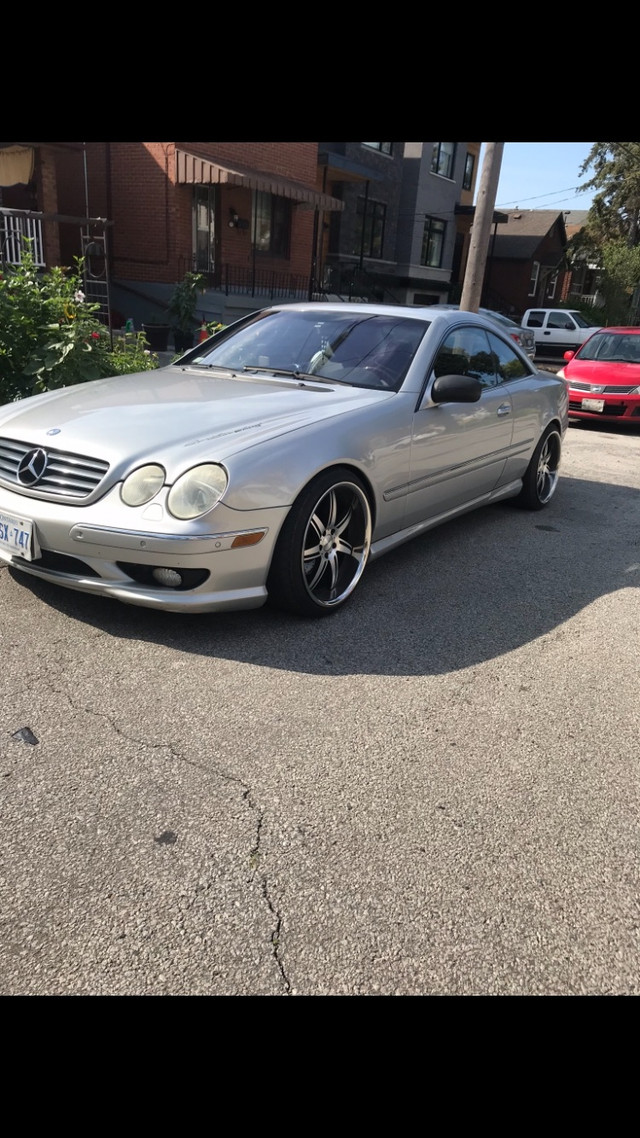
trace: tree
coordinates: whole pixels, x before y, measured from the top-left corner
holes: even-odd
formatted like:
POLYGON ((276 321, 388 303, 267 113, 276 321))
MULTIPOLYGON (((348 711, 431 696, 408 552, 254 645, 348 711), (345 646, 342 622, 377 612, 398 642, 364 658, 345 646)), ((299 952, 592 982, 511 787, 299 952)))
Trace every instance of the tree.
POLYGON ((635 323, 638 315, 632 303, 640 281, 640 142, 596 142, 592 147, 580 170, 580 176, 592 170, 592 177, 578 189, 595 191, 585 225, 570 241, 567 250, 569 264, 587 261, 600 267, 601 275, 598 290, 604 298, 602 313, 603 323, 635 323))
POLYGON ((590 180, 580 187, 580 191, 595 190, 587 224, 587 228, 597 241, 623 239, 631 248, 640 242, 640 142, 596 142, 592 147, 580 170, 580 175, 593 170, 590 180))

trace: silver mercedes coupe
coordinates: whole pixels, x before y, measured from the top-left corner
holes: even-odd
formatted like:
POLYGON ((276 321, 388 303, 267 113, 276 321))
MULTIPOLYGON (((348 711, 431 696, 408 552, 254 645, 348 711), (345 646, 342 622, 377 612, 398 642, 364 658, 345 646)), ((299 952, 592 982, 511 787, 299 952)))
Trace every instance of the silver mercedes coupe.
POLYGON ((267 602, 306 618, 333 614, 350 599, 373 559, 433 527, 480 506, 507 499, 534 511, 546 506, 557 489, 562 446, 568 423, 568 396, 563 379, 537 369, 506 332, 489 319, 463 310, 346 303, 289 303, 254 312, 194 348, 168 367, 80 384, 0 406, 0 558, 16 569, 65 587, 157 609, 198 613, 257 608, 267 602))

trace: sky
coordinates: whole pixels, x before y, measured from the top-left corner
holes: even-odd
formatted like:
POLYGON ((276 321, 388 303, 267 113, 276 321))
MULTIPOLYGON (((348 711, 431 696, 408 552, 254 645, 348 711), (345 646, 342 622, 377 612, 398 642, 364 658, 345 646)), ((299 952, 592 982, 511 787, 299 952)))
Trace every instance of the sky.
MULTIPOLYGON (((588 142, 505 142, 503 152, 495 208, 507 211, 519 208, 528 209, 589 210, 593 195, 592 191, 576 194, 576 188, 589 180, 592 171, 580 177, 579 171, 593 144, 588 142)), ((484 144, 481 150, 476 192, 479 187, 482 176, 485 152, 484 144)))

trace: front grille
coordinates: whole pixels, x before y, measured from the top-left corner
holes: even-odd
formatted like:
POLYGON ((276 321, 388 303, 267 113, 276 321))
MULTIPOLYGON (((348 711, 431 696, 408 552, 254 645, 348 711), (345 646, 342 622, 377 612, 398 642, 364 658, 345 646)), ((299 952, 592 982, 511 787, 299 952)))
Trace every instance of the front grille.
MULTIPOLYGON (((632 386, 607 385, 602 388, 603 393, 624 395, 622 394, 628 394, 636 389, 638 385, 630 385, 632 386)), ((570 390, 580 391, 590 393, 592 392, 592 386, 591 384, 568 381, 570 385, 570 390)), ((601 392, 593 392, 594 396, 601 392)))
POLYGON ((47 455, 47 465, 43 476, 33 487, 25 486, 17 480, 18 467, 24 455, 35 448, 33 444, 0 437, 0 482, 12 488, 28 489, 34 495, 78 500, 86 498, 94 492, 108 472, 109 464, 105 461, 47 447, 41 447, 47 455))
POLYGON ((43 549, 40 558, 32 560, 29 565, 75 576, 81 576, 98 577, 99 575, 94 569, 80 559, 43 549))

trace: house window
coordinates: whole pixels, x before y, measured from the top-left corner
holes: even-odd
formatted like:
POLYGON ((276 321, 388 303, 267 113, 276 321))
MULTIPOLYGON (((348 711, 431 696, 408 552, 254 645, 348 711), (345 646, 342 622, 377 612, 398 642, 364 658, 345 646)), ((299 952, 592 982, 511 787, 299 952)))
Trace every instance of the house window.
POLYGON ((290 250, 291 210, 290 200, 257 190, 254 196, 254 223, 252 229, 255 251, 279 257, 288 258, 290 250))
POLYGON ((537 288, 540 269, 540 263, 534 261, 532 265, 532 270, 529 285, 528 296, 535 296, 537 288))
POLYGON ((434 144, 431 166, 431 172, 450 179, 453 177, 453 169, 456 143, 452 142, 439 142, 434 144))
POLYGON ((421 264, 429 267, 438 268, 442 265, 443 252, 446 223, 441 220, 428 216, 425 220, 422 247, 421 264))
POLYGON ((379 151, 387 155, 391 155, 392 151, 392 142, 362 142, 362 145, 379 151))
POLYGON ((558 278, 558 271, 553 272, 549 278, 546 295, 548 299, 552 299, 555 297, 558 278))
POLYGON ((466 156, 463 180, 463 190, 471 190, 473 183, 473 179, 475 163, 475 154, 468 152, 466 156))
POLYGON ((195 267, 196 271, 207 272, 214 270, 215 254, 215 187, 205 186, 195 186, 194 191, 194 203, 193 212, 194 234, 195 267))
POLYGON ((356 210, 356 221, 353 244, 351 251, 352 255, 362 255, 367 257, 380 259, 382 255, 386 214, 386 205, 360 197, 357 201, 356 210))

